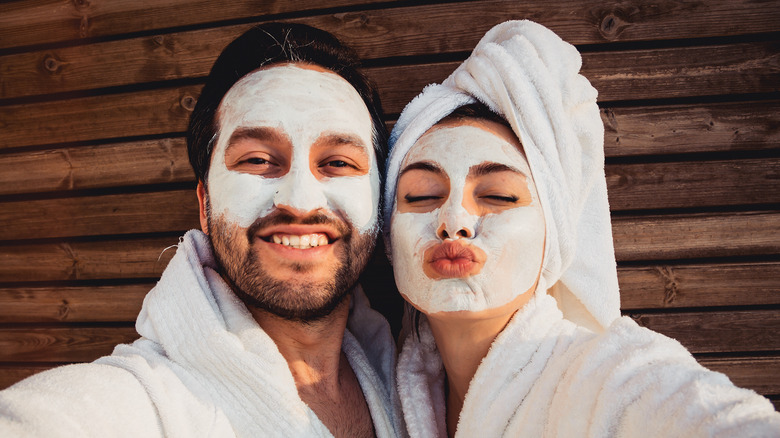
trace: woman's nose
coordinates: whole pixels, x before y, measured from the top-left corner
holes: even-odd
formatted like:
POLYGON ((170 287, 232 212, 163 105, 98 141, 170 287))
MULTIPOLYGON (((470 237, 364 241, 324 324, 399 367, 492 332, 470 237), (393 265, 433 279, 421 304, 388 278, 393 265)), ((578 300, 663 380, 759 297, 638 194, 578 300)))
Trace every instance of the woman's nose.
POLYGON ((476 223, 479 217, 470 214, 459 202, 445 202, 441 209, 439 216, 439 224, 436 235, 441 239, 452 239, 465 238, 470 239, 475 236, 476 223))

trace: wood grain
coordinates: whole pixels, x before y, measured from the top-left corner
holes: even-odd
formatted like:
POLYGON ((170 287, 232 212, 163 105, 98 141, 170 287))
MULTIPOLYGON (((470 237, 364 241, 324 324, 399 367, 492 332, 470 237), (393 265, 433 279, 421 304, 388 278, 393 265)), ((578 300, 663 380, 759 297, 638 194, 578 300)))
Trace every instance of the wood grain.
POLYGON ((111 286, 0 288, 0 323, 57 322, 122 322, 135 321, 145 296, 155 283, 136 284, 111 286))
POLYGON ((602 109, 602 117, 605 127, 605 154, 612 157, 657 154, 668 154, 702 152, 776 149, 780 147, 780 103, 776 101, 751 102, 643 107, 610 107, 602 109))
POLYGON ((144 193, 92 196, 58 199, 50 199, 5 203, 0 209, 0 220, 8 226, 0 227, 0 239, 24 239, 83 236, 180 231, 199 227, 198 205, 195 190, 178 190, 144 193))
POLYGON ((83 279, 88 280, 126 278, 158 278, 175 252, 171 246, 178 244, 178 237, 158 237, 160 238, 117 239, 89 242, 70 242, 4 245, 0 246, 0 282, 76 280, 83 279))
POLYGON ((606 172, 609 200, 612 211, 646 209, 739 205, 780 202, 780 159, 772 158, 739 160, 628 164, 606 165, 606 172))
POLYGON ((690 258, 780 254, 780 213, 773 211, 763 212, 712 213, 693 214, 614 217, 612 221, 614 243, 617 261, 646 260, 668 260, 690 258))
MULTIPOLYGON (((592 3, 573 0, 557 1, 554 8, 542 1, 525 2, 520 9, 512 0, 444 4, 333 13, 297 19, 333 32, 358 50, 363 57, 381 56, 388 51, 401 50, 405 53, 422 54, 450 50, 469 50, 491 26, 509 19, 532 19, 553 29, 566 40, 576 44, 706 37, 775 31, 780 9, 774 2, 758 3, 745 0, 715 0, 704 3, 667 2, 650 4, 640 1, 609 1, 592 3)), ((71 40, 210 23, 226 19, 253 18, 261 20, 267 15, 312 9, 313 3, 304 1, 215 3, 204 1, 167 0, 148 5, 129 0, 93 0, 88 3, 69 3, 53 0, 28 1, 8 4, 0 18, 0 48, 71 40)), ((314 7, 320 9, 371 3, 379 0, 347 1, 316 2, 314 7)), ((225 26, 234 34, 232 26, 225 26)))
POLYGON ((192 181, 194 186, 194 175, 188 160, 185 139, 180 137, 155 140, 51 149, 39 151, 16 153, 0 155, 0 194, 11 194, 60 191, 192 181))
POLYGON ((185 131, 189 116, 199 95, 200 86, 186 86, 175 88, 170 88, 100 96, 77 98, 64 101, 53 101, 41 103, 13 105, 0 107, 0 149, 12 147, 83 141, 94 139, 103 139, 160 134, 185 131))
POLYGON ((304 0, 266 1, 258 0, 238 2, 213 2, 205 0, 162 0, 149 3, 130 0, 93 0, 87 1, 29 0, 22 2, 11 2, 4 6, 4 12, 0 17, 0 47, 8 47, 64 41, 199 24, 231 19, 269 15, 323 8, 368 4, 380 0, 327 0, 314 3, 304 0))
POLYGON ((746 310, 744 311, 727 311, 685 312, 668 314, 660 313, 647 314, 631 312, 629 315, 641 325, 676 339, 693 353, 716 353, 754 351, 775 351, 780 349, 780 312, 773 310, 746 310))
POLYGON ((696 264, 668 265, 654 265, 642 267, 626 266, 618 266, 618 276, 621 293, 621 306, 622 310, 719 306, 776 305, 780 304, 780 262, 755 262, 749 263, 696 264))
POLYGON ((111 353, 117 344, 131 342, 139 337, 134 327, 46 327, 24 328, 0 328, 0 362, 22 361, 27 362, 81 362, 90 361, 111 353))

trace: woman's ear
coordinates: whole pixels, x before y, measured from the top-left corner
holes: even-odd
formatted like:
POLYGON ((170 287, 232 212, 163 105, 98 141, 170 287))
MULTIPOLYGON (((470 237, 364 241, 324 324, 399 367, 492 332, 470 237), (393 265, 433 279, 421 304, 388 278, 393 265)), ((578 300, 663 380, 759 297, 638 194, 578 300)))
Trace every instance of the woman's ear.
POLYGON ((208 229, 207 210, 206 190, 203 181, 199 180, 196 191, 199 205, 199 217, 201 228, 204 233, 208 235, 209 233, 208 229))

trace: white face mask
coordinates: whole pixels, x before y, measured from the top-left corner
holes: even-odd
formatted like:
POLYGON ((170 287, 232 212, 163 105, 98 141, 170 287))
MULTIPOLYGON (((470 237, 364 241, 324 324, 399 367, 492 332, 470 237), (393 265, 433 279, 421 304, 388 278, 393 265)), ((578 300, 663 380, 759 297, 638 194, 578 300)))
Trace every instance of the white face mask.
POLYGON ((542 211, 527 161, 519 149, 519 143, 511 132, 504 128, 504 139, 494 129, 484 128, 492 123, 470 120, 456 125, 447 124, 433 128, 420 138, 407 155, 401 169, 415 168, 400 175, 396 200, 391 222, 392 257, 396 281, 400 291, 414 306, 426 313, 461 311, 479 311, 496 308, 508 303, 534 286, 540 273, 545 239, 545 225, 542 211), (428 163, 441 172, 422 169, 415 163, 428 163), (502 170, 495 164, 507 166, 518 172, 502 170), (486 164, 494 171, 479 173, 477 169, 487 170, 486 164))
MULTIPOLYGON (((372 119, 363 101, 355 89, 344 79, 334 73, 295 65, 280 65, 256 71, 239 80, 224 97, 219 109, 220 130, 207 180, 207 184, 213 217, 221 217, 242 228, 247 228, 256 220, 267 215, 281 204, 304 212, 321 209, 343 215, 362 235, 377 228, 379 189, 379 176, 372 144, 372 119), (292 146, 285 173, 272 177, 228 169, 225 160, 231 136, 254 128, 270 128, 288 139, 292 146), (370 167, 367 173, 357 176, 324 177, 315 173, 318 163, 312 163, 316 142, 329 135, 335 138, 347 138, 346 143, 362 146, 370 167)), ((262 143, 262 139, 255 134, 252 140, 262 143)))

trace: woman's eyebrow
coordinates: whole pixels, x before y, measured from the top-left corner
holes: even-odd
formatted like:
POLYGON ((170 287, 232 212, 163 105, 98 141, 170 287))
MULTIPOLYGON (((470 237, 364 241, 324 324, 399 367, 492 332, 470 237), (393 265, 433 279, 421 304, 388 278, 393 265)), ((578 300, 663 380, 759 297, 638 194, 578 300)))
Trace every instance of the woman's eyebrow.
POLYGON ((431 172, 436 174, 445 175, 445 172, 439 167, 433 163, 425 161, 412 163, 406 166, 399 174, 399 178, 405 173, 412 170, 421 170, 431 172))
POLYGON ((478 165, 472 166, 469 170, 468 177, 479 177, 493 173, 502 172, 511 172, 519 174, 525 176, 525 174, 517 169, 513 167, 504 164, 492 162, 485 162, 478 165))

